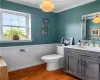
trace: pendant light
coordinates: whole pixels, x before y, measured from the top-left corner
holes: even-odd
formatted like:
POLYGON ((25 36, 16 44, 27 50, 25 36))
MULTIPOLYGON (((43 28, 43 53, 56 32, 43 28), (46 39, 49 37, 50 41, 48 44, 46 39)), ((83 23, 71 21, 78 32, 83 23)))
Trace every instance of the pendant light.
POLYGON ((43 2, 44 3, 40 4, 40 9, 41 7, 42 11, 47 12, 51 12, 54 8, 55 7, 53 3, 52 4, 51 0, 43 0, 43 2))
POLYGON ((100 16, 97 15, 92 21, 95 23, 100 23, 100 16))

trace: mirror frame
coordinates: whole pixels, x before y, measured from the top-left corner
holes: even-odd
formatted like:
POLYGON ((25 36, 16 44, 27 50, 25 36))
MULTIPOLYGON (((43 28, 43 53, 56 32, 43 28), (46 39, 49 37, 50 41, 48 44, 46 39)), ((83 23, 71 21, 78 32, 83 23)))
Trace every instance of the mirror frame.
POLYGON ((81 38, 81 39, 86 40, 86 20, 89 19, 93 19, 96 15, 100 15, 100 12, 96 12, 94 13, 83 15, 81 16, 82 20, 82 29, 81 33, 82 31, 81 38))

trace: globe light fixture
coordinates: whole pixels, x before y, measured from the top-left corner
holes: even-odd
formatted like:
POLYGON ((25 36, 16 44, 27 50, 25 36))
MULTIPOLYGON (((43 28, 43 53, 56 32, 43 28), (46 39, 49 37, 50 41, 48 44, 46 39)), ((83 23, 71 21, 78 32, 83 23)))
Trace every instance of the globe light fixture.
POLYGON ((53 3, 52 4, 51 0, 43 0, 43 2, 44 3, 40 4, 40 9, 41 7, 42 11, 47 12, 51 12, 54 8, 55 7, 53 3))
POLYGON ((100 23, 100 16, 96 16, 92 21, 95 23, 100 23))

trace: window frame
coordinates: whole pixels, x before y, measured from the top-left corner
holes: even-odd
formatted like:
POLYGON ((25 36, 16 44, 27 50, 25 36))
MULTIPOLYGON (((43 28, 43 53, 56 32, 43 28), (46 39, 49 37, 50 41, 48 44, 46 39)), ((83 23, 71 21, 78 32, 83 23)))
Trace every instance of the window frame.
MULTIPOLYGON (((0 8, 0 27, 1 25, 0 30, 0 44, 2 41, 2 43, 15 42, 28 42, 32 41, 31 32, 31 14, 27 13, 20 12, 16 11, 9 10, 0 8), (3 18, 2 13, 6 13, 14 15, 23 16, 27 17, 26 18, 26 35, 28 36, 26 40, 4 40, 3 37, 3 25, 4 27, 3 22, 3 18)), ((15 25, 8 25, 9 26, 13 26, 15 25)), ((17 27, 18 27, 20 26, 15 26, 17 27)), ((25 28, 24 26, 23 28, 25 28)), ((7 25, 6 25, 6 26, 7 26, 7 25)))

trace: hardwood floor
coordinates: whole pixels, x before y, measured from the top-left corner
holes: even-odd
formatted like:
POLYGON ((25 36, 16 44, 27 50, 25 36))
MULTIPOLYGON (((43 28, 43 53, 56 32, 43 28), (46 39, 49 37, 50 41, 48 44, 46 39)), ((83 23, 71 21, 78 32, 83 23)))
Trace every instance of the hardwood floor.
POLYGON ((46 71, 46 65, 43 64, 43 65, 36 66, 24 69, 11 72, 9 72, 9 80, 78 80, 78 79, 71 76, 65 73, 64 72, 62 69, 54 71, 46 71))

